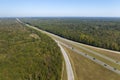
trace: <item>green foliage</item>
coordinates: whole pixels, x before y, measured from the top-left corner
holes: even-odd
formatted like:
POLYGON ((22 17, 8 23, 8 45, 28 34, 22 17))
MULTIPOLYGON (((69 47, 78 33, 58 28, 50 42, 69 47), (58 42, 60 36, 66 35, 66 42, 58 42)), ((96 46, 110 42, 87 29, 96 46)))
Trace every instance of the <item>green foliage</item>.
POLYGON ((16 19, 1 19, 0 26, 0 80, 60 80, 61 76, 62 64, 62 56, 60 52, 59 48, 55 42, 49 37, 46 35, 39 32, 26 27, 27 26, 22 25, 19 23, 14 20, 16 19))
POLYGON ((58 35, 62 37, 66 38, 79 42, 86 44, 92 45, 95 46, 109 49, 114 50, 120 51, 120 19, 118 18, 24 18, 20 20, 24 21, 26 23, 33 25, 39 28, 50 32, 58 35))

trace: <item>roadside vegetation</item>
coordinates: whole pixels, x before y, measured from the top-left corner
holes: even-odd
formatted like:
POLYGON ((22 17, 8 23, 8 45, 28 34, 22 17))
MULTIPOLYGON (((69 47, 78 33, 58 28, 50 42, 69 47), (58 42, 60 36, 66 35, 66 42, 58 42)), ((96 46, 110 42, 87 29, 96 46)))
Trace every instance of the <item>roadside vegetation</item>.
POLYGON ((48 36, 37 31, 29 28, 19 23, 14 19, 0 19, 0 80, 59 80, 61 79, 62 65, 63 60, 62 55, 59 48, 55 42, 49 37, 48 36))
POLYGON ((120 33, 120 19, 118 18, 22 18, 24 19, 20 19, 26 23, 33 25, 39 28, 47 31, 58 35, 62 37, 82 43, 87 44, 94 46, 105 48, 112 50, 120 51, 120 35, 119 37, 120 33))

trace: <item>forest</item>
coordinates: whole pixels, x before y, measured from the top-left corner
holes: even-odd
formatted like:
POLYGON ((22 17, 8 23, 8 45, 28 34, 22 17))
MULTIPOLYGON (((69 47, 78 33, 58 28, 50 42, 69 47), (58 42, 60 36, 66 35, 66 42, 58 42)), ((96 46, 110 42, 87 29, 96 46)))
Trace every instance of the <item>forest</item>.
POLYGON ((102 17, 98 18, 94 17, 78 17, 68 18, 70 17, 66 18, 62 17, 61 18, 59 17, 49 18, 45 17, 47 18, 38 17, 40 18, 35 17, 37 18, 21 18, 22 21, 26 23, 34 26, 46 31, 53 33, 62 37, 65 38, 82 43, 94 46, 108 49, 113 50, 120 51, 120 18, 113 18, 105 17, 107 18, 102 17))
POLYGON ((55 42, 49 37, 48 36, 37 31, 29 28, 22 24, 21 24, 14 19, 10 18, 10 19, 5 18, 7 19, 0 19, 0 80, 59 80, 61 79, 62 63, 63 60, 62 55, 59 48, 55 42))

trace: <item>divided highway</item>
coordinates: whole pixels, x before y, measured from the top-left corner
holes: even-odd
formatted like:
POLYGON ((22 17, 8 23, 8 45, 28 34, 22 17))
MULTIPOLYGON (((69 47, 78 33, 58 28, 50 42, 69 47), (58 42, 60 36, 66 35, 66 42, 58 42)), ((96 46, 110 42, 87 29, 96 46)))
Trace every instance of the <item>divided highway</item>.
POLYGON ((91 53, 101 57, 110 61, 116 64, 119 64, 120 66, 120 62, 117 61, 113 59, 106 56, 102 55, 97 52, 94 51, 87 48, 81 47, 83 46, 77 46, 89 52, 91 52, 91 53))
POLYGON ((61 44, 75 52, 91 60, 104 67, 118 74, 120 74, 120 70, 115 69, 117 68, 112 67, 109 65, 91 56, 86 54, 86 53, 81 52, 75 48, 72 47, 61 42, 59 43, 61 44))
MULTIPOLYGON (((64 46, 77 53, 89 59, 102 66, 105 67, 105 68, 110 70, 120 75, 120 70, 116 69, 116 68, 111 66, 111 65, 106 64, 106 63, 99 60, 91 56, 86 54, 87 53, 84 53, 77 49, 72 46, 69 45, 65 43, 66 42, 70 44, 74 45, 77 44, 81 44, 64 38, 58 36, 48 32, 41 30, 40 29, 30 25, 26 24, 25 25, 27 26, 34 29, 39 31, 48 35, 55 40, 56 40, 56 43, 57 41, 59 48, 60 46, 61 52, 62 52, 65 59, 66 65, 67 70, 68 80, 74 80, 74 76, 71 64, 70 63, 69 59, 67 55, 62 46, 64 46), (67 66, 71 66, 71 68, 69 67, 67 66), (65 42, 63 43, 64 40, 65 42)), ((120 62, 116 62, 116 60, 112 59, 111 58, 100 54, 91 50, 81 46, 77 46, 89 52, 91 52, 91 53, 96 55, 109 61, 114 63, 118 65, 120 65, 120 62)), ((21 22, 18 18, 17 21, 24 24, 25 23, 21 22)), ((119 52, 115 52, 115 53, 120 54, 119 52)))

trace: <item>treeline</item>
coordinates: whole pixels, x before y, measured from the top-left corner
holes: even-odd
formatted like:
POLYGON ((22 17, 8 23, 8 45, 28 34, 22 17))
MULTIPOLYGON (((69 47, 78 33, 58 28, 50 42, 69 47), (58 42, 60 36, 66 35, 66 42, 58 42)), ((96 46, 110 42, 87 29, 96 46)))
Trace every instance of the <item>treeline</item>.
POLYGON ((87 44, 94 46, 105 48, 113 50, 120 51, 120 18, 23 18, 20 20, 24 21, 24 22, 32 25, 47 31, 58 35, 62 37, 82 43, 87 44))
POLYGON ((59 48, 55 42, 49 37, 48 36, 37 31, 29 28, 19 23, 14 19, 0 19, 0 80, 59 80, 61 79, 62 63, 62 55, 59 48))

